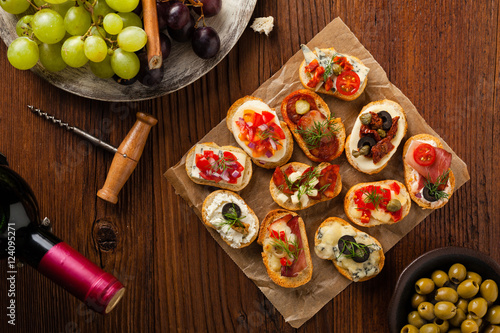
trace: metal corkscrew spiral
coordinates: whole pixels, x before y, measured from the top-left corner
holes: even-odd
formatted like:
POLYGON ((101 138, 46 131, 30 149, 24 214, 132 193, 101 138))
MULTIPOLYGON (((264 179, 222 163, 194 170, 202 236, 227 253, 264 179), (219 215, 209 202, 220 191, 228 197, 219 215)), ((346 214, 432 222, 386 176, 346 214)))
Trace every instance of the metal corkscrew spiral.
POLYGON ((31 105, 28 105, 28 108, 34 113, 52 122, 53 123, 70 131, 74 131, 74 127, 69 125, 69 124, 62 121, 63 120, 58 119, 51 115, 37 108, 31 105))

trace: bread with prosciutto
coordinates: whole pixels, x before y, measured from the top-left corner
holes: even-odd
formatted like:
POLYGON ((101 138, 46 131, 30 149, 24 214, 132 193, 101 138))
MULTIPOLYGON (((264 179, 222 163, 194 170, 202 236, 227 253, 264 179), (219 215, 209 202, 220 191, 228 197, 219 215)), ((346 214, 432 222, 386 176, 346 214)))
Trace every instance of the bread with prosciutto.
POLYGON ((278 209, 269 212, 266 216, 261 224, 259 235, 257 241, 263 247, 262 258, 269 276, 274 283, 286 288, 296 288, 309 282, 312 276, 313 268, 304 222, 296 213, 282 209, 278 209))
POLYGON ((404 145, 403 154, 403 159, 405 174, 405 183, 412 200, 425 209, 436 209, 445 205, 449 200, 454 192, 455 182, 455 178, 453 172, 450 167, 451 165, 452 154, 446 151, 443 147, 439 139, 429 134, 419 134, 409 138, 404 145))
POLYGON ((315 162, 329 162, 340 156, 343 153, 346 134, 344 126, 340 118, 332 115, 328 106, 320 96, 312 91, 306 89, 302 89, 297 91, 293 92, 284 99, 281 105, 281 113, 284 120, 287 124, 300 147, 309 159, 315 162))

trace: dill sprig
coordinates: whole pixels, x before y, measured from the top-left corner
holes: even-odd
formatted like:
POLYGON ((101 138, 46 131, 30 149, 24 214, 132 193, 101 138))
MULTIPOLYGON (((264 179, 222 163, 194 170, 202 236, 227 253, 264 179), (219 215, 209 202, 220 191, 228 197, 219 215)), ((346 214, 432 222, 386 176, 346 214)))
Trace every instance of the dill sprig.
POLYGON ((298 243, 296 240, 291 243, 290 243, 279 238, 273 238, 273 241, 272 246, 273 246, 278 250, 284 251, 290 260, 293 261, 298 258, 299 254, 302 249, 298 247, 298 243))
POLYGON ((335 133, 339 131, 339 127, 338 127, 334 117, 331 114, 328 118, 323 121, 315 121, 312 127, 305 129, 299 127, 295 132, 301 135, 308 149, 311 150, 315 149, 319 147, 321 142, 321 139, 325 137, 334 137, 335 133))
POLYGON ((269 138, 273 139, 278 146, 282 146, 282 143, 281 143, 277 134, 273 129, 269 128, 263 131, 258 131, 257 134, 258 136, 262 141, 267 139, 269 138))
POLYGON ((213 172, 217 172, 221 171, 223 172, 227 169, 228 165, 236 161, 236 158, 225 156, 223 155, 219 157, 220 158, 211 165, 211 171, 213 172))
POLYGON ((235 226, 238 227, 245 228, 245 226, 241 220, 245 218, 245 216, 238 216, 234 203, 232 203, 232 207, 230 208, 228 213, 224 213, 223 216, 225 221, 221 222, 218 226, 228 225, 231 227, 235 226))
MULTIPOLYGON (((377 190, 375 186, 373 186, 370 191, 366 188, 363 189, 363 194, 365 194, 365 196, 363 199, 365 203, 370 203, 370 202, 374 205, 376 209, 380 203, 384 199, 382 195, 378 193, 377 194, 377 190)), ((381 190, 385 192, 386 190, 381 188, 381 190)))
POLYGON ((365 253, 369 253, 369 251, 368 247, 372 245, 372 244, 367 245, 354 242, 344 239, 343 242, 343 248, 338 250, 340 250, 339 256, 338 254, 337 259, 342 255, 343 255, 347 258, 363 258, 363 257, 365 253), (349 252, 348 254, 342 253, 347 250, 349 252))
MULTIPOLYGON (((432 183, 428 180, 426 180, 425 186, 429 191, 430 195, 438 200, 449 197, 449 194, 443 191, 437 189, 442 185, 444 185, 448 182, 449 172, 449 168, 448 170, 439 176, 434 184, 432 183)), ((431 177, 427 177, 428 179, 431 177)))

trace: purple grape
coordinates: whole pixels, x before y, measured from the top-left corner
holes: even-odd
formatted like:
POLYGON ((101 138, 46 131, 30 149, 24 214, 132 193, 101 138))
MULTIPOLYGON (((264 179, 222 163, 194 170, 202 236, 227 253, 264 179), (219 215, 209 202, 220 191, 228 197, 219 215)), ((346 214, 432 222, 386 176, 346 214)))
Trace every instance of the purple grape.
POLYGON ((195 53, 201 58, 206 59, 211 58, 216 55, 220 48, 220 39, 218 34, 213 28, 209 27, 200 27, 195 30, 192 39, 192 47, 195 53))
POLYGON ((194 17, 190 14, 190 20, 182 29, 176 30, 172 29, 169 27, 167 27, 168 32, 171 38, 178 42, 185 42, 189 41, 192 37, 194 30, 195 21, 194 17))
MULTIPOLYGON (((203 13, 205 17, 210 17, 214 16, 220 12, 222 5, 222 0, 198 0, 199 2, 203 3, 203 13)), ((199 15, 201 15, 201 11, 200 7, 194 7, 194 11, 199 15)))
POLYGON ((180 2, 173 2, 168 8, 166 18, 167 26, 173 29, 182 29, 185 25, 189 23, 190 18, 189 17, 190 15, 188 7, 184 4, 180 2))
POLYGON ((167 20, 169 9, 173 2, 171 1, 167 2, 163 2, 157 1, 156 6, 157 4, 157 13, 159 30, 164 30, 167 26, 167 20))
POLYGON ((162 56, 162 59, 165 60, 169 55, 171 51, 171 42, 168 36, 161 32, 160 35, 160 44, 162 56))
POLYGON ((136 76, 138 81, 144 85, 152 87, 157 85, 161 83, 164 75, 164 70, 163 66, 156 69, 150 70, 148 66, 148 57, 146 52, 140 52, 138 55, 140 62, 140 69, 138 75, 136 76))

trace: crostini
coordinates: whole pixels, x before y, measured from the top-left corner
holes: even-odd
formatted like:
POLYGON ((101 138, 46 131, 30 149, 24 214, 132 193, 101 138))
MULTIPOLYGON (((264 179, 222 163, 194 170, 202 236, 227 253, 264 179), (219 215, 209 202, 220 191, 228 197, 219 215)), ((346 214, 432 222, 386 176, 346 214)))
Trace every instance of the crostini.
POLYGON ((354 223, 360 226, 367 227, 371 227, 383 224, 393 224, 400 221, 409 213, 411 206, 410 196, 405 186, 400 182, 393 180, 385 180, 381 181, 368 183, 362 183, 352 186, 347 193, 344 200, 344 210, 348 218, 354 223))
POLYGON ((345 277, 355 282, 360 282, 368 280, 376 276, 383 269, 385 258, 382 246, 377 239, 353 227, 341 218, 331 217, 323 221, 317 230, 315 236, 315 252, 321 259, 332 260, 337 270, 345 277))
POLYGON ((307 208, 320 202, 333 199, 341 192, 342 186, 341 178, 338 165, 334 165, 324 162, 315 167, 305 164, 297 162, 291 162, 281 167, 277 167, 270 182, 270 192, 273 199, 279 206, 289 210, 299 210, 307 208))
POLYGON ((445 205, 453 194, 455 185, 455 176, 450 168, 451 164, 452 154, 443 149, 443 147, 439 139, 431 135, 425 134, 420 134, 411 137, 406 141, 403 151, 403 159, 405 174, 405 183, 410 193, 411 199, 424 209, 436 209, 445 205))
POLYGON ((340 118, 336 118, 332 115, 328 106, 321 97, 312 91, 306 89, 302 89, 292 93, 285 98, 281 105, 281 113, 297 142, 308 158, 316 162, 328 162, 338 157, 343 152, 346 134, 344 126, 340 118))
POLYGON ((305 284, 311 279, 313 268, 304 222, 296 213, 285 210, 278 209, 269 212, 261 223, 259 234, 257 242, 263 246, 262 258, 268 274, 272 281, 281 286, 287 288, 294 288, 305 284))
POLYGON ((333 48, 320 49, 316 47, 313 52, 305 45, 300 45, 304 56, 304 60, 301 64, 299 70, 299 74, 301 82, 306 89, 310 89, 322 93, 332 95, 340 99, 348 101, 354 100, 360 96, 367 85, 369 68, 364 65, 361 60, 353 56, 339 53, 333 48))
POLYGON ((242 149, 251 157, 255 164, 263 168, 272 169, 285 163, 290 159, 293 151, 293 141, 292 136, 285 122, 280 121, 274 109, 270 108, 262 99, 250 96, 246 96, 236 101, 229 109, 226 119, 227 126, 242 149))
POLYGON ((368 174, 374 174, 380 172, 387 164, 396 151, 401 141, 406 134, 407 128, 406 114, 401 106, 396 102, 389 100, 382 100, 371 102, 362 109, 355 122, 351 133, 346 140, 345 148, 348 161, 354 168, 361 172, 368 174))
POLYGON ((248 185, 252 176, 252 162, 245 152, 239 148, 231 146, 224 146, 220 147, 216 144, 212 142, 197 144, 188 152, 185 166, 187 174, 192 181, 201 185, 207 185, 235 191, 240 191, 248 185))
POLYGON ((225 190, 219 190, 211 193, 204 201, 202 208, 202 218, 205 225, 216 230, 224 241, 233 248, 242 248, 248 246, 257 238, 259 231, 259 222, 258 218, 253 211, 238 194, 225 190))

